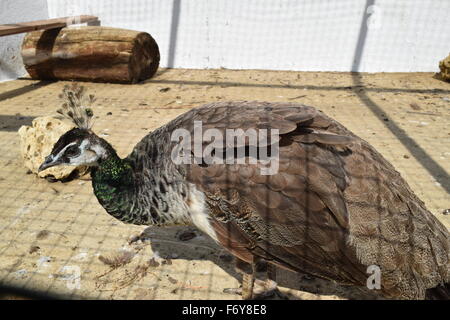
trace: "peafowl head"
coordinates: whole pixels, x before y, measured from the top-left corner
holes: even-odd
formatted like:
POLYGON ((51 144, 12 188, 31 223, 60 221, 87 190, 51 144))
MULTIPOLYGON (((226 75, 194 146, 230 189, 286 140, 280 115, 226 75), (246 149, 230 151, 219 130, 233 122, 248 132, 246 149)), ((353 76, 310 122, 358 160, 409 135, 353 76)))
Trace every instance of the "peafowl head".
POLYGON ((39 171, 58 165, 71 165, 78 166, 82 165, 93 166, 97 166, 101 160, 105 159, 113 152, 107 143, 92 132, 84 129, 74 128, 62 135, 54 146, 50 154, 46 157, 44 162, 39 166, 39 171))
POLYGON ((46 158, 39 168, 39 171, 58 165, 72 165, 77 166, 81 165, 96 166, 102 160, 107 158, 110 154, 115 153, 111 146, 104 140, 91 131, 93 114, 92 110, 90 106, 95 100, 92 95, 86 96, 84 87, 73 84, 74 85, 64 87, 63 92, 60 96, 63 101, 62 107, 57 112, 73 121, 76 127, 67 132, 61 136, 54 146, 50 154, 46 158))

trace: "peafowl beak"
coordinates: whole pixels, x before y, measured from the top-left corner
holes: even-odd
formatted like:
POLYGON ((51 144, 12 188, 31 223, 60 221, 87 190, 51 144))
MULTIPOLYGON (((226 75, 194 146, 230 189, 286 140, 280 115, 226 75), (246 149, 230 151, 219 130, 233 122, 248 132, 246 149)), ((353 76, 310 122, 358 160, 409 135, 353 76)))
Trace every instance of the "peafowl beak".
POLYGON ((38 171, 39 172, 40 172, 48 168, 61 164, 62 162, 61 160, 57 158, 55 159, 53 155, 50 155, 46 157, 44 162, 39 166, 38 171))

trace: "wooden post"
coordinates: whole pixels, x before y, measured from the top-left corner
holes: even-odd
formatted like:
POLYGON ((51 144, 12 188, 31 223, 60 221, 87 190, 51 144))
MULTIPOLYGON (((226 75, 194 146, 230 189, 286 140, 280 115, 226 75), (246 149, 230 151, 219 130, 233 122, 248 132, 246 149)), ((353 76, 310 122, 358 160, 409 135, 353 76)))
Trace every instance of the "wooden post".
POLYGON ((42 79, 79 80, 101 82, 134 83, 150 78, 155 74, 159 65, 160 56, 157 43, 148 33, 115 28, 92 26, 85 27, 54 29, 30 32, 25 36, 22 47, 22 55, 26 70, 33 79, 42 79))
POLYGON ((81 16, 76 16, 59 18, 26 22, 17 23, 0 25, 0 37, 10 35, 38 30, 47 29, 60 28, 65 27, 71 24, 77 24, 86 23, 89 25, 99 25, 100 22, 96 16, 80 15, 81 16))

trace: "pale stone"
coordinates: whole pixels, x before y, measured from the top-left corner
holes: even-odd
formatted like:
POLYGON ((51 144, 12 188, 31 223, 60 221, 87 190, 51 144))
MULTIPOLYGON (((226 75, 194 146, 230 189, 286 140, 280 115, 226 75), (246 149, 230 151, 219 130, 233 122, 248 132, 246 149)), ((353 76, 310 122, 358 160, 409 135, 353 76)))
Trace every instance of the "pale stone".
POLYGON ((32 172, 38 174, 39 177, 43 178, 48 176, 52 176, 56 179, 60 180, 69 177, 74 170, 78 170, 78 174, 81 176, 87 172, 87 167, 83 166, 76 167, 74 166, 60 166, 52 167, 38 173, 38 168, 43 162, 46 156, 50 154, 54 145, 62 135, 74 127, 74 125, 67 121, 64 121, 54 117, 47 116, 45 117, 39 117, 34 119, 31 126, 23 126, 18 130, 21 140, 21 153, 25 166, 32 172))
POLYGON ((450 54, 449 56, 440 62, 439 65, 441 71, 440 74, 442 78, 443 79, 450 82, 450 54))

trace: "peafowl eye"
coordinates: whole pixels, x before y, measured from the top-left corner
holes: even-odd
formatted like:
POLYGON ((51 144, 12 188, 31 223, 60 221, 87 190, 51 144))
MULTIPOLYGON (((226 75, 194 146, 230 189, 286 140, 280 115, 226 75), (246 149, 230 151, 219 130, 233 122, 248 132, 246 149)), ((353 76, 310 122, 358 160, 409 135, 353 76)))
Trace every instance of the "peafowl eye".
POLYGON ((66 155, 70 157, 71 157, 75 156, 79 154, 79 148, 76 146, 72 146, 68 148, 67 148, 65 152, 66 155))

